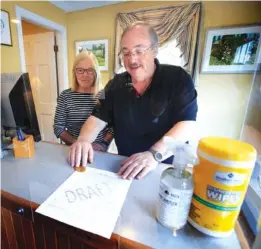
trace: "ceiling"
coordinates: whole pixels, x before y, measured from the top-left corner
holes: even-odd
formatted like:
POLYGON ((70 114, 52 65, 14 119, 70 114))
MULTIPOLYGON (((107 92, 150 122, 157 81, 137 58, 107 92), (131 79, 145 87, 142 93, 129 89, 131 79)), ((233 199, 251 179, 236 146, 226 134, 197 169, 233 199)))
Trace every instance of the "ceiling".
POLYGON ((126 1, 128 0, 112 1, 108 1, 110 0, 104 1, 96 1, 92 0, 78 1, 53 1, 49 0, 49 2, 66 12, 70 12, 88 9, 91 8, 99 7, 107 5, 115 4, 126 1))

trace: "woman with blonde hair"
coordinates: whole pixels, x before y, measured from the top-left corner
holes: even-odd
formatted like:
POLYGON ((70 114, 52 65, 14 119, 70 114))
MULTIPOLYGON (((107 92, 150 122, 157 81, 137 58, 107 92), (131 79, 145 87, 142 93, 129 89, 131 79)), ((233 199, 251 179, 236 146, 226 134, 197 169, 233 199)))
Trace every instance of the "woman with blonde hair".
MULTIPOLYGON (((62 91, 58 99, 58 104, 57 104, 54 122, 54 131, 55 135, 68 145, 70 145, 74 143, 78 137, 82 126, 91 114, 98 100, 98 92, 101 88, 100 73, 97 59, 93 53, 88 51, 82 51, 75 59, 73 66, 73 77, 72 88, 62 91)), ((99 134, 93 145, 94 150, 107 151, 109 145, 113 137, 113 131, 107 127, 99 133, 99 134)))

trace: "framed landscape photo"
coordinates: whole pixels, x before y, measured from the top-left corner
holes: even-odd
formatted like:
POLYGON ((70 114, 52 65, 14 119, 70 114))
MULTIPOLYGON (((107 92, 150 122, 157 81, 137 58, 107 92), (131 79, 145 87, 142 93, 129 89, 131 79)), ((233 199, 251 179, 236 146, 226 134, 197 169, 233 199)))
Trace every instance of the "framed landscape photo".
POLYGON ((229 27, 225 28, 215 28, 207 30, 204 52, 202 62, 202 66, 201 73, 243 73, 252 72, 256 70, 258 62, 261 63, 261 25, 257 25, 255 26, 229 27))
POLYGON ((11 30, 10 26, 10 22, 9 13, 7 11, 1 10, 0 26, 1 34, 1 45, 12 46, 11 30))
POLYGON ((99 65, 100 70, 106 71, 107 69, 108 71, 108 39, 105 39, 101 40, 95 40, 83 41, 79 41, 75 42, 76 50, 76 55, 80 52, 84 50, 87 50, 92 52, 97 58, 99 65))

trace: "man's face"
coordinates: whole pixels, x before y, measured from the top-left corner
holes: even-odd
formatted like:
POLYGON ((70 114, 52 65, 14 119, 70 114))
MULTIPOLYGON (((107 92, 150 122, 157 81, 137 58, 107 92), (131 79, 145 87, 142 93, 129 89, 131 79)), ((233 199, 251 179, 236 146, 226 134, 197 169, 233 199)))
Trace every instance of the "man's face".
POLYGON ((151 46, 151 40, 148 31, 147 27, 140 26, 136 26, 125 34, 121 42, 121 52, 124 64, 127 71, 131 76, 133 81, 141 81, 146 80, 152 77, 153 73, 154 73, 155 67, 154 63, 155 53, 151 46))

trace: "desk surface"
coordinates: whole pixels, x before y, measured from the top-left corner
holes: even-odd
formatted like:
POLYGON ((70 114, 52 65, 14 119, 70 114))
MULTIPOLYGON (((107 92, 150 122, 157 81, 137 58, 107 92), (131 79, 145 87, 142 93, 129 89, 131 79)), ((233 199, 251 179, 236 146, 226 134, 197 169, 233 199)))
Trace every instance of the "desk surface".
MULTIPOLYGON (((189 248, 198 249, 225 249, 229 248, 238 249, 242 249, 235 232, 228 238, 219 239, 210 237, 199 232, 191 226, 187 225, 179 232, 177 237, 173 237, 171 231, 159 224, 155 218, 155 212, 158 195, 158 189, 161 172, 167 167, 161 164, 157 169, 141 180, 134 180, 131 185, 116 226, 115 225, 114 233, 126 238, 157 249, 167 249, 172 248, 185 249, 189 248)), ((1 160, 1 189, 20 197, 34 202, 40 204, 75 171, 68 165, 67 160, 68 147, 40 142, 36 144, 36 154, 34 158, 30 159, 15 159, 11 152, 1 160)), ((95 153, 94 163, 90 166, 114 172, 118 171, 122 158, 121 156, 104 153, 95 153)))

